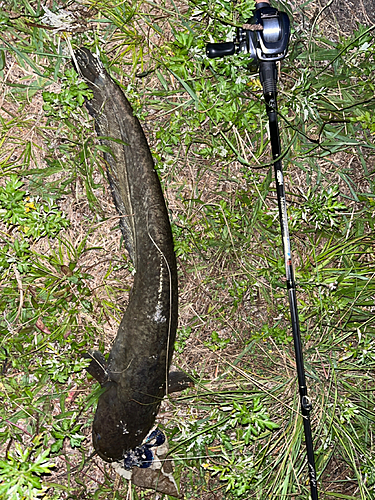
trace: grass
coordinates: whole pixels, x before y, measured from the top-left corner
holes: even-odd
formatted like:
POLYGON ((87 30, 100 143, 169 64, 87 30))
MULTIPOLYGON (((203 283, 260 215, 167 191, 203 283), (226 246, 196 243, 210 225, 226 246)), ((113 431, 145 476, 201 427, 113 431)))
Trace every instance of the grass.
MULTIPOLYGON (((14 0, 1 13, 0 34, 1 121, 0 134, 1 291, 0 386, 0 497, 8 499, 59 498, 155 498, 154 492, 145 492, 116 479, 114 472, 91 454, 90 429, 99 389, 86 376, 81 354, 91 347, 109 351, 131 287, 131 265, 120 242, 116 213, 103 177, 103 165, 91 120, 82 105, 87 91, 71 69, 70 48, 83 45, 99 50, 103 60, 123 87, 146 131, 168 204, 180 270, 180 321, 174 363, 195 376, 196 388, 165 402, 159 420, 168 435, 177 475, 187 498, 309 499, 309 489, 284 274, 284 264, 261 86, 244 55, 210 62, 203 56, 206 42, 231 39, 231 28, 247 20, 252 3, 210 2, 55 2, 50 11, 75 13, 61 31, 50 30, 51 16, 38 2, 14 0)), ((290 54, 281 67, 279 105, 290 223, 308 388, 313 403, 312 424, 321 499, 375 499, 374 396, 375 335, 373 313, 375 291, 374 244, 374 107, 372 78, 375 66, 372 28, 361 26, 350 36, 327 36, 324 24, 316 23, 310 31, 302 21, 302 10, 296 8, 290 54)))

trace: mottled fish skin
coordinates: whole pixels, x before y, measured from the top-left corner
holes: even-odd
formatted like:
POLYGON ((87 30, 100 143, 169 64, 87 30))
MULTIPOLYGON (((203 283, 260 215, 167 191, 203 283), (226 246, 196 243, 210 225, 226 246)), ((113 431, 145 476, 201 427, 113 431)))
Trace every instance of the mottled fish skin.
POLYGON ((126 451, 139 445, 152 427, 162 399, 165 394, 166 381, 173 352, 178 316, 177 271, 171 229, 162 191, 145 135, 129 103, 119 86, 111 79, 98 58, 84 48, 75 51, 75 63, 95 96, 85 104, 95 119, 95 127, 101 142, 109 148, 113 154, 104 153, 108 169, 108 177, 115 203, 121 218, 121 225, 126 247, 134 264, 136 271, 128 306, 121 323, 108 360, 106 380, 97 376, 107 390, 100 396, 93 424, 93 444, 102 459, 108 462, 121 459, 126 451))

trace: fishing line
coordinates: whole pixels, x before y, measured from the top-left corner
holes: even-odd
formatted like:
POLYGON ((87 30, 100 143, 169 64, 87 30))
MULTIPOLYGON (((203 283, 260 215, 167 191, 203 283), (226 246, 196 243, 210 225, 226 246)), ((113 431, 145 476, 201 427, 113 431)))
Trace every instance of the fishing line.
POLYGON ((147 214, 147 233, 151 241, 162 257, 163 258, 167 268, 169 279, 169 310, 168 333, 168 339, 166 349, 167 347, 166 356, 166 374, 165 381, 166 385, 165 390, 165 396, 168 396, 168 374, 169 362, 170 340, 171 329, 172 317, 172 277, 171 270, 169 264, 165 255, 154 240, 151 235, 149 228, 149 212, 152 207, 148 207, 147 214))

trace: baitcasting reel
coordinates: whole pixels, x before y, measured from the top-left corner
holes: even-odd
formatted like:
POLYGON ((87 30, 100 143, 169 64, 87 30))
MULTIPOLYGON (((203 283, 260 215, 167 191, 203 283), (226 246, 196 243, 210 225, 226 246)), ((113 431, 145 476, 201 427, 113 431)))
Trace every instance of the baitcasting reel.
POLYGON ((206 55, 210 58, 217 58, 232 55, 236 53, 240 53, 249 54, 256 64, 260 62, 275 62, 284 58, 287 52, 290 33, 290 24, 288 15, 284 12, 280 12, 265 2, 257 3, 253 19, 251 19, 249 24, 245 24, 242 28, 237 28, 237 33, 233 42, 217 43, 208 43, 206 47, 206 55))

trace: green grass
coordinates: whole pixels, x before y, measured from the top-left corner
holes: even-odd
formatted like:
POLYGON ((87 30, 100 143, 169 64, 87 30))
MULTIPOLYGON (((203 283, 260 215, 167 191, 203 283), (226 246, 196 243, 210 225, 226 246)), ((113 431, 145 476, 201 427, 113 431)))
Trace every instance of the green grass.
MULTIPOLYGON (((232 27, 248 19, 251 3, 211 2, 173 3, 87 1, 85 9, 78 3, 56 2, 50 10, 65 9, 77 13, 70 26, 54 33, 39 2, 11 1, 0 17, 0 76, 3 93, 0 119, 1 307, 0 324, 0 499, 125 498, 128 484, 114 482, 114 473, 98 459, 91 459, 90 429, 99 389, 86 377, 81 354, 94 347, 108 352, 131 285, 131 266, 121 245, 115 214, 110 210, 102 160, 91 120, 82 104, 89 92, 71 69, 70 50, 82 44, 96 50, 128 96, 147 133, 168 202, 180 272, 180 324, 177 337, 175 363, 194 375, 197 387, 169 401, 165 425, 177 474, 187 498, 309 499, 309 488, 284 275, 284 263, 262 92, 256 73, 249 70, 246 55, 211 61, 203 55, 206 42, 230 39, 232 27)), ((313 403, 312 424, 321 499, 375 499, 374 400, 375 333, 373 315, 375 291, 374 238, 375 189, 374 180, 374 121, 373 74, 375 69, 373 31, 362 26, 350 37, 331 40, 316 24, 312 33, 295 24, 289 54, 281 67, 279 105, 291 233, 308 389, 313 403)), ((153 493, 132 489, 133 498, 154 498, 153 493)))

